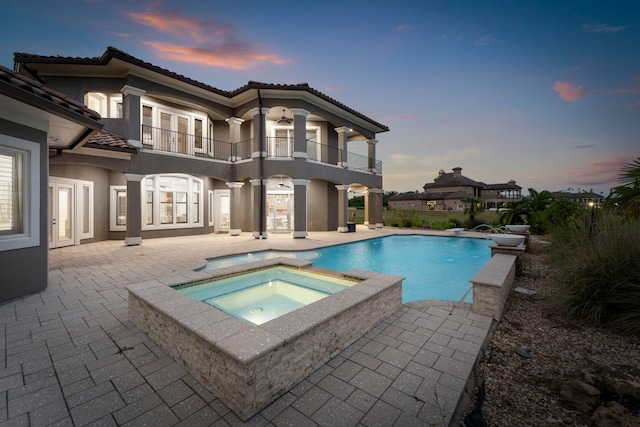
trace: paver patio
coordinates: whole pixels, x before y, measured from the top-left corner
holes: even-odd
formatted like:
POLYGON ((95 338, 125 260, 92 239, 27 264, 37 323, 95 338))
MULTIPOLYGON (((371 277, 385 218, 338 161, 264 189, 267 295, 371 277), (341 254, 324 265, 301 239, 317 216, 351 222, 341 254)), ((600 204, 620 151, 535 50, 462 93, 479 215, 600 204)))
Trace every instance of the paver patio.
POLYGON ((49 286, 43 292, 0 305, 1 344, 0 387, 0 425, 23 426, 170 426, 174 425, 193 426, 402 426, 447 425, 461 416, 453 414, 462 395, 470 390, 469 378, 491 328, 491 319, 471 312, 468 304, 439 301, 418 301, 407 304, 247 422, 243 423, 213 395, 128 320, 127 285, 155 278, 169 282, 175 279, 188 280, 195 276, 193 269, 202 265, 204 258, 269 249, 307 249, 366 238, 399 233, 394 229, 369 230, 359 227, 356 233, 311 232, 307 239, 292 239, 290 235, 271 235, 267 240, 256 240, 247 232, 239 236, 213 235, 145 240, 142 245, 127 247, 120 241, 110 241, 50 250, 49 286))

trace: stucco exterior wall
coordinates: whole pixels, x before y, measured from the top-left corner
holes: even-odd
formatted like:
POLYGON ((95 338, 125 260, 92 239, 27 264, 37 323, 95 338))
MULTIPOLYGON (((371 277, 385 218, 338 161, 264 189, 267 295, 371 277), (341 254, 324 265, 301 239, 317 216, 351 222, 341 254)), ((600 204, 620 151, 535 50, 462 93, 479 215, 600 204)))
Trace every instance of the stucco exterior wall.
MULTIPOLYGON (((0 302, 7 301, 42 290, 47 287, 48 273, 48 238, 47 215, 39 215, 39 242, 38 246, 17 249, 0 251, 0 302)), ((40 210, 46 212, 48 187, 48 160, 47 137, 45 132, 2 119, 0 119, 0 141, 4 134, 23 140, 34 142, 40 145, 39 157, 40 165, 38 184, 38 190, 40 202, 40 210)))

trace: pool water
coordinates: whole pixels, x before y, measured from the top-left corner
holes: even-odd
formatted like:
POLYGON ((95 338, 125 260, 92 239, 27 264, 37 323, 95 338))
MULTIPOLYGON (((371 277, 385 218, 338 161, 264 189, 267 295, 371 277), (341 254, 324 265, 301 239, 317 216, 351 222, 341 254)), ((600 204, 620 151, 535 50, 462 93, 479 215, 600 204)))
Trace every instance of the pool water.
POLYGON ((353 285, 357 282, 320 274, 283 267, 275 267, 203 283, 182 285, 175 287, 178 291, 197 300, 202 301, 255 325, 259 325, 282 315, 319 300, 353 285))
POLYGON ((317 267, 340 271, 344 271, 354 268, 396 275, 405 277, 403 284, 403 303, 426 299, 433 299, 472 302, 472 287, 469 281, 491 257, 488 240, 482 239, 413 235, 407 236, 390 236, 327 247, 310 251, 265 251, 211 259, 203 270, 208 270, 281 256, 309 260, 317 267))

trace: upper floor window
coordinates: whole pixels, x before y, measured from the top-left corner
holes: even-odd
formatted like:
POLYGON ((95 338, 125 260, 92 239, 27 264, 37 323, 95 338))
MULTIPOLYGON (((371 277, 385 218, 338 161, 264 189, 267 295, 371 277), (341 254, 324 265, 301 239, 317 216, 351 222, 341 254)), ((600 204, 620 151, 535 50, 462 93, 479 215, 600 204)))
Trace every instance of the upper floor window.
POLYGON ((122 94, 118 93, 88 92, 85 96, 85 104, 89 108, 99 113, 104 118, 123 118, 122 103, 122 94))

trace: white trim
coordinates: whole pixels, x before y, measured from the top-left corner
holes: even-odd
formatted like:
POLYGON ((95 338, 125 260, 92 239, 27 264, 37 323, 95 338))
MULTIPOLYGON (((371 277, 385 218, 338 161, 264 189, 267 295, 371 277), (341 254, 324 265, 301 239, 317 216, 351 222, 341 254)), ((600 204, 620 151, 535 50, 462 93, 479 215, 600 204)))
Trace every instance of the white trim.
POLYGON ((125 244, 130 246, 135 245, 140 245, 142 242, 142 238, 140 237, 126 237, 125 240, 125 244))
POLYGON ((22 151, 24 155, 23 174, 23 210, 22 214, 24 227, 22 233, 9 235, 0 236, 0 251, 12 250, 17 249, 40 246, 40 198, 41 194, 40 183, 40 144, 25 140, 5 135, 0 135, 0 145, 4 146, 17 151, 22 151))
MULTIPOLYGON (((113 185, 109 187, 110 208, 109 221, 110 226, 109 229, 111 231, 126 231, 126 225, 117 225, 116 219, 117 215, 117 192, 124 190, 126 193, 127 185, 113 185)), ((126 216, 125 219, 126 222, 126 216)))
POLYGON ((308 235, 307 231, 294 231, 293 234, 293 238, 303 238, 308 236, 308 235))
POLYGON ((49 185, 54 184, 69 184, 74 186, 74 200, 76 201, 76 205, 74 223, 76 232, 75 233, 75 245, 80 245, 80 240, 94 238, 94 182, 54 176, 49 176, 49 185), (84 214, 83 209, 85 204, 83 187, 89 187, 89 199, 88 203, 89 213, 89 231, 86 233, 83 232, 84 226, 84 214))

